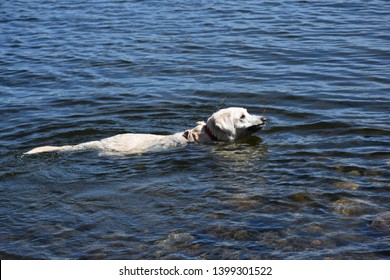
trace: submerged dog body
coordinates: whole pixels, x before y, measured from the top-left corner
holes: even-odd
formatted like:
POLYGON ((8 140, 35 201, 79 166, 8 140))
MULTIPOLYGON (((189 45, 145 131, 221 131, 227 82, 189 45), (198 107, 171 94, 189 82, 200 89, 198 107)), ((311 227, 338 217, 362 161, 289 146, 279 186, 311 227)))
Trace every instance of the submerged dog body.
POLYGON ((262 116, 250 115, 245 108, 232 107, 220 110, 212 115, 206 122, 198 122, 195 128, 171 135, 139 134, 128 133, 126 134, 120 134, 97 141, 93 141, 74 145, 58 146, 45 146, 36 148, 25 153, 26 154, 33 154, 47 152, 54 152, 84 150, 96 149, 104 153, 131 154, 162 150, 175 147, 187 145, 189 143, 205 143, 217 141, 233 141, 239 139, 256 132, 262 129, 266 123, 266 119, 262 116))
POLYGON ((99 141, 94 141, 83 143, 77 145, 55 146, 45 146, 36 148, 24 154, 33 154, 47 152, 78 151, 76 150, 98 150, 107 154, 111 153, 122 154, 142 153, 146 152, 157 151, 179 146, 183 146, 190 142, 183 135, 183 133, 177 133, 173 135, 166 135, 168 136, 149 134, 137 134, 130 133, 126 134, 121 134, 106 138, 99 141))

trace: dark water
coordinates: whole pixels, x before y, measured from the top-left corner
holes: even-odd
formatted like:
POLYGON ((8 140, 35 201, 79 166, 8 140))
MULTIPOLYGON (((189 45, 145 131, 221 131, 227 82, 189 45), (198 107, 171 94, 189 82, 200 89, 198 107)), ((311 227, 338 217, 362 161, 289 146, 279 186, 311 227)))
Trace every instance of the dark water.
POLYGON ((370 228, 370 223, 377 215, 390 209, 390 1, 292 1, 80 1, 2 0, 0 4, 0 254, 1 258, 76 259, 158 259, 390 259, 390 238, 388 233, 370 228), (220 106, 243 106, 253 113, 264 113, 269 120, 266 129, 255 137, 233 144, 199 145, 139 156, 117 157, 100 157, 94 152, 25 156, 21 154, 36 146, 74 144, 128 132, 167 134, 192 128, 197 120, 204 120, 220 106))

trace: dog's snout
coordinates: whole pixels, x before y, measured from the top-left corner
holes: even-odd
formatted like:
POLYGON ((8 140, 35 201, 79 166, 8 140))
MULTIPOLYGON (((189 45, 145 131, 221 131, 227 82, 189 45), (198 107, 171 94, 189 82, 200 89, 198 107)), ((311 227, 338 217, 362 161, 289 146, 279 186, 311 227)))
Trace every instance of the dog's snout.
POLYGON ((260 117, 260 120, 264 123, 266 123, 267 120, 266 117, 262 117, 264 116, 260 117))

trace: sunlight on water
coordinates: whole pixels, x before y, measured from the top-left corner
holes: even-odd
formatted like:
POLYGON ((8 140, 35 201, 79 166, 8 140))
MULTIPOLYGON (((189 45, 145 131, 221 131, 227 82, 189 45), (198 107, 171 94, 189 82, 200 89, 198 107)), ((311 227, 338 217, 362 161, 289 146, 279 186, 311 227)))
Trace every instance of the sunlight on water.
POLYGON ((4 259, 283 259, 389 259, 390 160, 389 77, 389 1, 383 1, 101 1, 32 1, 6 1, 1 4, 0 69, 0 193, 0 256, 4 259), (167 135, 194 127, 197 121, 206 120, 216 109, 229 106, 245 106, 251 114, 265 114, 268 120, 266 128, 255 136, 232 144, 196 145, 143 155, 121 156, 100 156, 94 152, 51 153, 24 157, 25 152, 37 146, 74 144, 100 139, 122 133, 151 133, 167 135))

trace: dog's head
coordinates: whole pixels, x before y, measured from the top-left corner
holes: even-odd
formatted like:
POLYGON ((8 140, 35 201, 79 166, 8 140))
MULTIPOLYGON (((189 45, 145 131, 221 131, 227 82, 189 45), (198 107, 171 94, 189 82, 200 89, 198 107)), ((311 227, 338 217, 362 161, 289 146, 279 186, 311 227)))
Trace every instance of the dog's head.
POLYGON ((251 134, 255 133, 263 128, 266 122, 266 118, 262 116, 253 115, 249 114, 245 108, 230 107, 232 108, 222 109, 212 115, 207 121, 207 126, 211 131, 214 136, 219 140, 226 141, 231 141, 239 139, 251 134))

